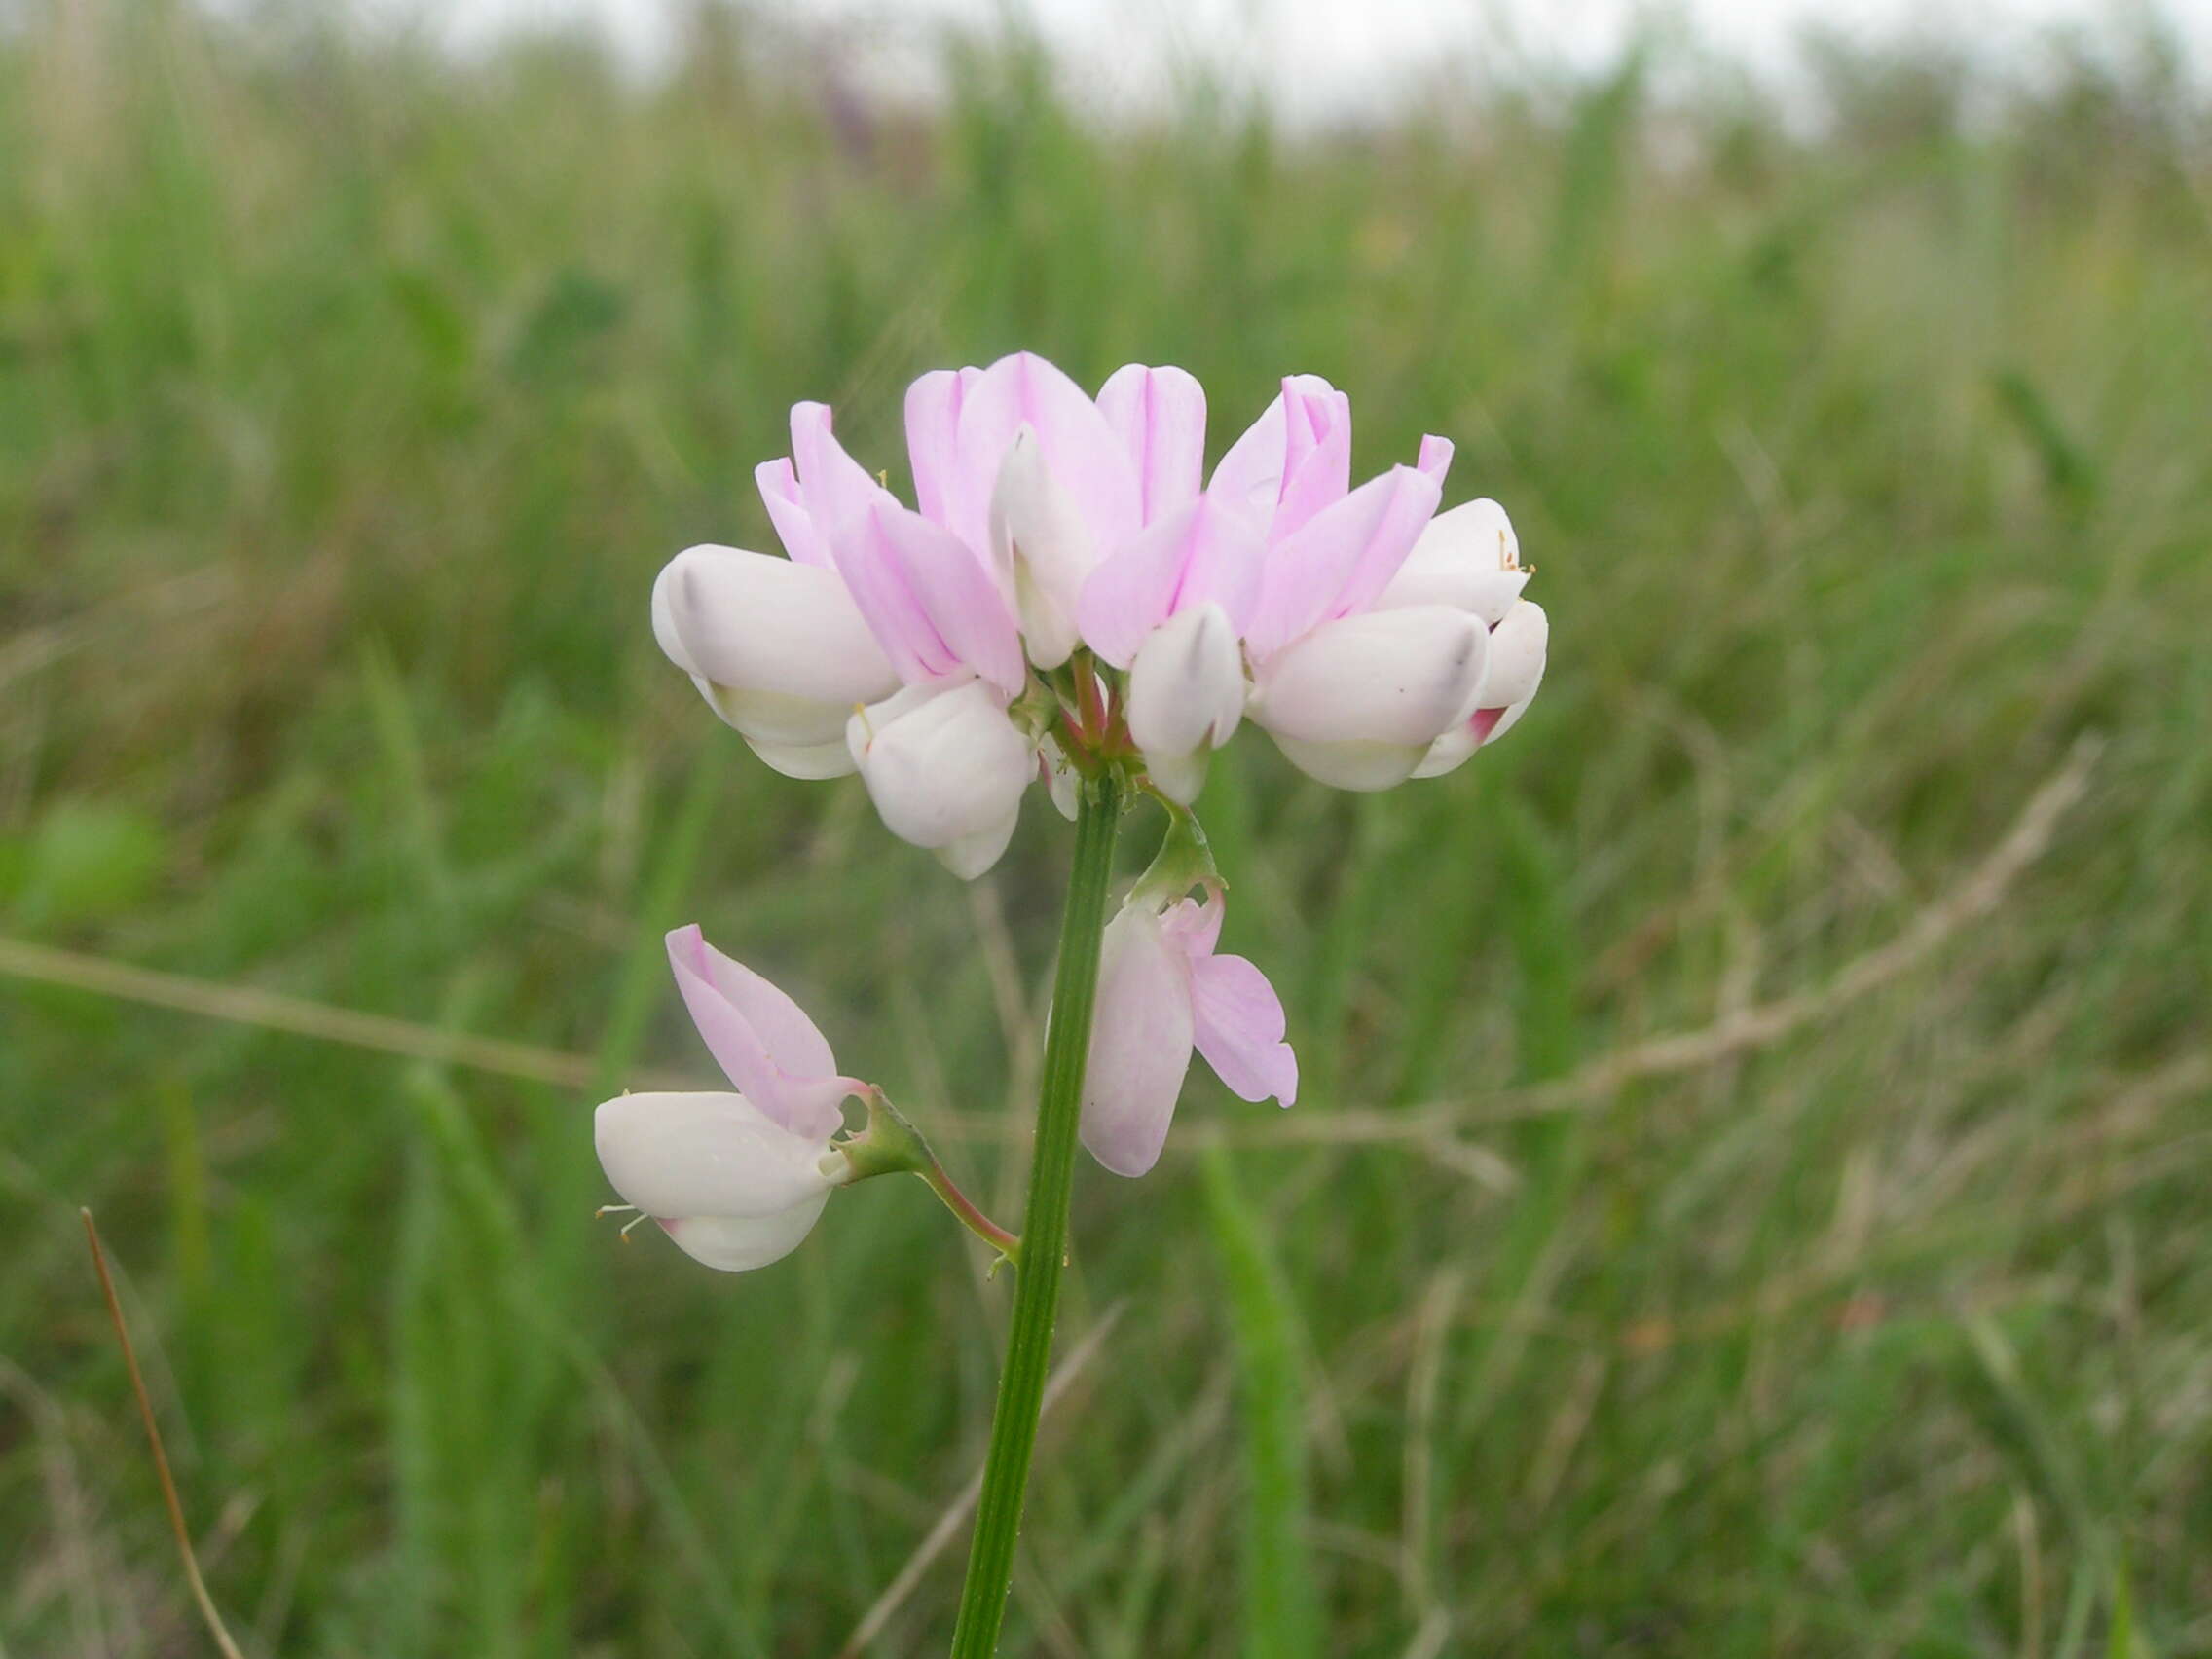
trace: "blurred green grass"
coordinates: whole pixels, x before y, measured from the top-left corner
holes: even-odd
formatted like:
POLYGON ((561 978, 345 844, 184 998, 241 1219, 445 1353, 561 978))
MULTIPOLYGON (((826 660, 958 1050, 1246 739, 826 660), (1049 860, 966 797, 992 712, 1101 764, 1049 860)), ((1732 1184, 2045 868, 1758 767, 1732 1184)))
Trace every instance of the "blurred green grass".
MULTIPOLYGON (((941 114, 870 111, 717 13, 673 83, 640 92, 579 48, 518 44, 467 67, 275 13, 250 36, 165 8, 74 6, 0 35, 0 921, 14 939, 592 1056, 609 1088, 648 1065, 709 1074, 662 976, 657 932, 688 918, 798 991, 852 1064, 940 1122, 1017 1110, 1066 836, 1036 808, 1002 872, 968 893, 877 827, 857 785, 791 786, 753 762, 653 651, 643 602, 657 563, 688 541, 767 536, 751 479, 796 397, 831 397, 854 451, 899 475, 898 392, 918 368, 1033 347, 1091 383, 1127 358, 1186 363, 1213 393, 1215 450, 1294 368, 1349 387, 1368 469, 1436 429, 1460 444, 1452 492, 1508 503, 1557 626, 1550 683, 1519 732, 1452 780, 1358 799, 1306 786, 1252 733, 1218 767, 1202 808, 1236 890, 1231 936, 1285 987, 1309 1083, 1294 1115, 1254 1112, 1195 1076, 1182 1122, 1236 1131, 1229 1155, 1175 1153, 1141 1186, 1084 1172, 1066 1339, 1120 1304, 1118 1326, 1047 1432, 1006 1651, 1013 1655, 2212 1653, 2212 1239, 2205 1223, 2212 797, 2212 233, 2201 102, 2159 62, 2073 71, 1972 120, 1958 68, 1832 58, 1833 129, 1812 140, 1729 85, 1662 106, 1641 60, 1590 87, 1440 96, 1359 137, 1289 134, 1221 95, 1111 134, 1077 119, 1033 52, 955 47, 941 114), (2002 902, 1923 964, 1769 1043, 1535 1113, 1529 1091, 1646 1039, 1823 987, 1952 893, 2084 731, 2107 738, 2088 794, 2002 902), (1437 1154, 1359 1125, 1445 1102, 1465 1119, 1437 1154)), ((103 1218, 217 1594, 254 1653, 828 1655, 895 1574, 979 1458, 1005 1295, 921 1190, 861 1193, 779 1269, 730 1280, 593 1225, 592 1095, 176 1014, 19 977, 0 983, 0 1652, 143 1655, 200 1650, 71 1208, 103 1218)), ((940 1650, 958 1576, 946 1559, 866 1651, 940 1650)), ((947 1149, 1006 1207, 1018 1162, 972 1132, 947 1149)))

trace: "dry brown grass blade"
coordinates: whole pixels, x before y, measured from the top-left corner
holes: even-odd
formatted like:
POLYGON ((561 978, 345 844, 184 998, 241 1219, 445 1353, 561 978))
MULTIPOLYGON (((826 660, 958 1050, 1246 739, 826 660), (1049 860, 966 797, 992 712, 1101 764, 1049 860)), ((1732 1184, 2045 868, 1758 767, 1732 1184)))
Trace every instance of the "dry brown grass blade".
POLYGON ((191 1591, 211 1638, 224 1659, 242 1659, 242 1654, 229 1634, 205 1585, 197 1559, 166 1453, 91 1209, 79 1209, 105 1301, 126 1363, 150 1447, 172 1530, 191 1591))
MULTIPOLYGON (((92 955, 0 937, 0 973, 178 1012, 571 1088, 590 1088, 598 1063, 588 1055, 449 1031, 386 1016, 345 1009, 248 986, 235 986, 119 963, 92 955)), ((686 1087, 682 1083, 648 1076, 639 1087, 686 1087)))
MULTIPOLYGON (((836 1659, 854 1659, 873 1641, 914 1590, 933 1564, 954 1538, 978 1500, 982 1480, 980 1468, 940 1515, 896 1575, 863 1616, 837 1653, 836 1659)), ((1064 1391, 1096 1355, 1121 1315, 1123 1304, 1116 1304, 1095 1323, 1049 1379, 1043 1400, 1043 1412, 1049 1415, 1064 1391)))

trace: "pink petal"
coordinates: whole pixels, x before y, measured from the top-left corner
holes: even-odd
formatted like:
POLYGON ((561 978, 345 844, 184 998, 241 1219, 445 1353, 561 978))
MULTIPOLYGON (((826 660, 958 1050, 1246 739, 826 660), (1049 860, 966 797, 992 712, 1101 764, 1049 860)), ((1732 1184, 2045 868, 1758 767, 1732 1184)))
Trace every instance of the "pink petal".
POLYGON ((1348 397, 1322 382, 1315 385, 1294 378, 1285 381, 1283 394, 1286 417, 1286 443, 1280 497, 1269 533, 1270 542, 1278 542, 1296 532, 1323 508, 1344 498, 1348 488, 1350 457, 1350 413, 1348 397))
POLYGON ((1198 496, 1202 476, 1205 419, 1204 393, 1198 380, 1176 367, 1154 368, 1133 364, 1117 371, 1103 386, 1097 398, 1098 409, 1128 449, 1138 475, 1141 522, 1150 524, 1198 496))
POLYGON ((760 463, 755 470, 756 485, 780 540, 793 562, 826 568, 831 563, 827 542, 809 512, 792 460, 783 458, 760 463))
POLYGON ((827 1139, 840 1123, 839 1102, 862 1086, 838 1075, 828 1043, 804 1013, 777 987, 707 944, 694 924, 669 933, 666 943, 679 988, 701 1036, 733 1085, 765 1115, 793 1133, 827 1139))
POLYGON ((815 401, 795 404, 791 413, 792 457, 805 504, 820 532, 827 535, 866 508, 873 498, 885 493, 878 481, 848 455, 832 433, 830 408, 815 401))
POLYGON ((1286 1020, 1279 998, 1261 970, 1243 957, 1208 955, 1192 964, 1191 982, 1195 1044, 1224 1084, 1241 1098, 1255 1102, 1274 1096, 1286 1107, 1294 1103, 1299 1080, 1296 1056, 1284 1039, 1286 1020))
POLYGON ((882 496, 870 512, 870 522, 907 584, 955 659, 1011 696, 1019 693, 1028 675, 1018 630, 992 576, 969 546, 946 531, 882 496))
POLYGON ((1221 606, 1233 628, 1241 633, 1257 603, 1264 547, 1257 529, 1248 516, 1209 495, 1201 496, 1138 534, 1121 551, 1108 557, 1086 581, 1076 608, 1079 631, 1100 657, 1117 667, 1127 668, 1152 629, 1182 608, 1209 603, 1221 606))
MULTIPOLYGON (((1034 353, 1021 352, 994 362, 965 392, 959 413, 958 439, 963 468, 982 479, 979 498, 985 506, 999 467, 1018 429, 1025 424, 1036 432, 1045 463, 1055 483, 1068 495, 1099 549, 1114 549, 1135 533, 1140 523, 1139 490, 1135 467, 1127 451, 1094 402, 1064 373, 1034 353)), ((979 521, 952 527, 978 548, 988 525, 979 521)))
MULTIPOLYGON (((1233 505, 1252 509, 1265 522, 1284 497, 1291 472, 1293 410, 1303 433, 1297 440, 1297 454, 1302 459, 1314 451, 1319 431, 1317 417, 1329 411, 1342 396, 1327 381, 1314 375, 1288 376, 1278 396, 1217 462, 1208 491, 1233 505)), ((1342 403, 1345 429, 1348 442, 1348 403, 1342 403)), ((1318 495, 1320 472, 1313 488, 1318 495)))
POLYGON ((1170 906, 1161 918, 1162 936, 1183 951, 1194 963, 1214 953, 1225 917, 1225 903, 1218 899, 1202 903, 1193 899, 1186 899, 1170 906))
POLYGON ((1270 549, 1260 597, 1245 635, 1254 651, 1264 655, 1281 647, 1322 621, 1352 614, 1366 608, 1384 588, 1433 514, 1440 496, 1436 480, 1402 464, 1320 511, 1300 532, 1270 549))
POLYGON ((1126 906, 1105 930, 1094 1023, 1086 1076, 1081 1124, 1082 1141, 1108 1171, 1131 1177, 1143 1174, 1157 1161, 1173 1116, 1192 1051, 1193 1016, 1188 969, 1182 955, 1161 938, 1160 920, 1140 905, 1126 906))
MULTIPOLYGON (((963 491, 958 441, 959 419, 966 394, 982 373, 978 368, 926 372, 909 387, 904 403, 906 438, 919 509, 926 518, 959 532, 954 503, 963 491)), ((987 495, 962 507, 980 515, 987 503, 987 495)))
POLYGON ((882 491, 874 504, 831 536, 836 566, 863 615, 895 670, 909 684, 943 678, 970 668, 1011 695, 1019 691, 1026 676, 1018 632, 994 582, 973 552, 951 533, 900 505, 882 491))
POLYGON ((1422 438, 1417 461, 1417 469, 1434 479, 1441 488, 1456 451, 1452 440, 1430 433, 1422 438))

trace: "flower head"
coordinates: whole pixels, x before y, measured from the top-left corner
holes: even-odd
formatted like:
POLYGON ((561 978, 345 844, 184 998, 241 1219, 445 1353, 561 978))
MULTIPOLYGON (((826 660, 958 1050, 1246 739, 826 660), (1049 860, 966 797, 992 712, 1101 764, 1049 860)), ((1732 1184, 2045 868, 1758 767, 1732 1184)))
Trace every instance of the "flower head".
POLYGON ((756 479, 787 558, 717 546, 685 550, 659 576, 651 612, 661 647, 767 763, 797 778, 860 771, 887 826, 970 877, 991 867, 1011 838, 1028 782, 1045 781, 1064 807, 1069 783, 1105 766, 1142 773, 1168 798, 1188 805, 1201 790, 1209 757, 1248 717, 1310 776, 1339 787, 1369 791, 1452 769, 1516 722, 1540 682, 1547 641, 1544 614, 1521 596, 1529 576, 1504 511, 1488 499, 1438 512, 1453 445, 1429 436, 1413 461, 1354 484, 1350 398, 1318 376, 1293 375, 1205 477, 1206 394, 1185 370, 1131 364, 1110 376, 1094 398, 1043 357, 1017 352, 986 367, 933 371, 912 384, 903 410, 916 504, 909 508, 840 444, 824 404, 793 408, 790 455, 761 464, 756 479))
POLYGON ((838 1074, 829 1045, 811 1019, 780 988, 707 944, 696 925, 666 937, 672 968, 694 1024, 738 1092, 664 1092, 625 1094, 601 1104, 595 1115, 595 1143, 604 1170, 625 1203, 656 1221, 682 1249, 710 1267, 731 1272, 765 1265, 793 1250, 816 1222, 830 1192, 852 1175, 845 1159, 830 1143, 843 1125, 842 1100, 870 1092, 870 1086, 838 1074))

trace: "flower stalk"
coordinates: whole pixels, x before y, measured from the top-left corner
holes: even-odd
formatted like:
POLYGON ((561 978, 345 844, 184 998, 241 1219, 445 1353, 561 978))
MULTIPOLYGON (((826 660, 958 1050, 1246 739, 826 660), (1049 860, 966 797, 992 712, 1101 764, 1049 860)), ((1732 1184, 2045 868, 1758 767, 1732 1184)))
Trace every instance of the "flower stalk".
POLYGON ((875 1088, 865 1097, 869 1122, 862 1134, 832 1144, 826 1165, 841 1165, 847 1180, 860 1180, 882 1174, 908 1173, 922 1179, 955 1218, 978 1238, 994 1247, 1002 1263, 1019 1266, 1020 1237, 993 1222, 954 1182, 917 1128, 875 1088))
POLYGON ((1016 1537, 1048 1375, 1067 1236, 1073 1167, 1119 819, 1124 803, 1124 785, 1112 768, 1084 781, 1044 1058, 1037 1124, 1014 1298, 968 1567, 951 1652, 952 1659, 990 1659, 996 1648, 1012 1575, 1016 1537))

